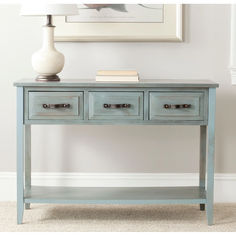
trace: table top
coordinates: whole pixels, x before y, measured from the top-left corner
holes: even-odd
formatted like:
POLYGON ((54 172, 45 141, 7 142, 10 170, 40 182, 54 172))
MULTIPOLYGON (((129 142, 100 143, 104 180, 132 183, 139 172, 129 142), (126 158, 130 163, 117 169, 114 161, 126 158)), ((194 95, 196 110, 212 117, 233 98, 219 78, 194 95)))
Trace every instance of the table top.
POLYGON ((123 87, 135 88, 142 87, 197 87, 214 88, 219 87, 219 84, 210 80, 206 80, 178 79, 152 79, 147 80, 143 79, 138 82, 96 82, 96 80, 86 79, 62 79, 61 81, 57 82, 41 82, 37 81, 34 79, 22 79, 22 80, 15 81, 14 86, 21 87, 112 87, 116 88, 123 87))

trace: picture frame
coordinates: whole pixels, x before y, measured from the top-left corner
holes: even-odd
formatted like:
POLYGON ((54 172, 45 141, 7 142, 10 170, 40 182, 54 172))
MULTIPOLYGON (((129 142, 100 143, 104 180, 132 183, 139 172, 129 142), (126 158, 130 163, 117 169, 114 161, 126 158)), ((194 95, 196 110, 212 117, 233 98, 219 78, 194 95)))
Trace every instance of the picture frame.
POLYGON ((66 22, 66 18, 61 16, 54 17, 54 25, 56 25, 55 36, 55 41, 71 41, 104 42, 130 42, 160 41, 163 42, 179 42, 183 41, 182 28, 183 19, 182 14, 183 8, 182 4, 165 4, 163 9, 164 13, 164 18, 163 22, 156 23, 152 22, 145 23, 141 22, 134 23, 126 22, 119 23, 115 22, 82 22, 78 23, 70 22, 66 22))

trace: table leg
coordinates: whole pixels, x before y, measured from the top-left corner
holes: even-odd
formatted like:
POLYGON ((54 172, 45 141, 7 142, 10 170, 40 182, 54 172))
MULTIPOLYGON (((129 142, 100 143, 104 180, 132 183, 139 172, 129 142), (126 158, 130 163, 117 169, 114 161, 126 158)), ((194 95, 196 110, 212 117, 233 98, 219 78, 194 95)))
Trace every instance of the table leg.
MULTIPOLYGON (((29 125, 25 125, 25 188, 26 192, 29 191, 30 191, 31 187, 31 126, 29 125)), ((30 203, 25 203, 25 209, 30 209, 30 203)))
POLYGON ((24 208, 24 174, 23 176, 24 168, 24 130, 23 113, 24 109, 23 108, 23 88, 18 86, 17 91, 17 223, 20 224, 22 223, 24 208))
MULTIPOLYGON (((199 186, 205 190, 205 185, 206 167, 206 130, 207 126, 200 126, 200 155, 199 172, 199 186)), ((203 211, 205 210, 205 204, 200 204, 200 210, 203 211)))
POLYGON ((215 138, 215 109, 216 93, 216 89, 214 88, 209 88, 209 98, 208 117, 207 138, 208 147, 207 168, 207 213, 208 225, 212 225, 213 223, 213 204, 214 184, 214 158, 215 138))

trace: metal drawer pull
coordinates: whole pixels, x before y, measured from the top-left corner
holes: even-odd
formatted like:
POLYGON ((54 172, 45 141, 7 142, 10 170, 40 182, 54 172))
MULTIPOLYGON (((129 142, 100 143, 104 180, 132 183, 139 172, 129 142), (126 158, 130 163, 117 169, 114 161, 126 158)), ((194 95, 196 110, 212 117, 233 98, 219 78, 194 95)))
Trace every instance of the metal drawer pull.
POLYGON ((105 109, 106 108, 117 109, 122 108, 130 108, 131 106, 131 104, 105 104, 103 105, 105 109))
POLYGON ((47 109, 51 109, 66 108, 70 108, 70 104, 43 104, 43 106, 42 104, 43 108, 47 109))
POLYGON ((191 106, 191 104, 174 104, 176 105, 170 104, 165 104, 162 106, 166 109, 175 109, 190 108, 191 106))

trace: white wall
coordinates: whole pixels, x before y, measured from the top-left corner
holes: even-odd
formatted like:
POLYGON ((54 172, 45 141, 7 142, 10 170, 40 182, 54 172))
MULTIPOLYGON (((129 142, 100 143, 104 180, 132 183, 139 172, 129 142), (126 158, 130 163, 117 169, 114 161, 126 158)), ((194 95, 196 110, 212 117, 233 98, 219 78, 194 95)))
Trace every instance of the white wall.
MULTIPOLYGON (((191 5, 186 7, 184 20, 185 42, 181 43, 57 43, 56 47, 65 54, 66 62, 64 70, 61 74, 61 78, 93 78, 97 69, 136 69, 143 79, 148 78, 165 78, 210 79, 220 83, 220 87, 217 91, 216 146, 216 172, 223 173, 236 173, 236 113, 235 109, 236 99, 236 88, 231 85, 229 71, 230 5, 191 5)), ((135 126, 39 126, 35 126, 33 130, 33 171, 98 172, 194 172, 198 171, 199 135, 199 127, 135 126)), ((15 156, 16 152, 15 111, 15 89, 12 85, 14 81, 25 77, 34 78, 35 74, 32 70, 30 62, 31 54, 41 46, 41 19, 30 17, 19 17, 19 6, 6 6, 0 5, 0 58, 1 88, 0 99, 1 103, 0 142, 0 171, 15 171, 15 156)))

